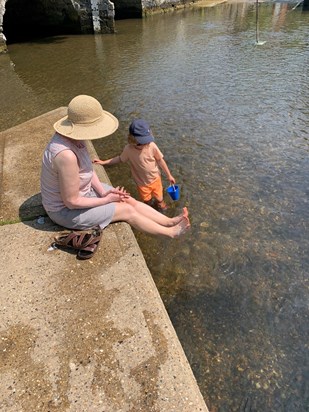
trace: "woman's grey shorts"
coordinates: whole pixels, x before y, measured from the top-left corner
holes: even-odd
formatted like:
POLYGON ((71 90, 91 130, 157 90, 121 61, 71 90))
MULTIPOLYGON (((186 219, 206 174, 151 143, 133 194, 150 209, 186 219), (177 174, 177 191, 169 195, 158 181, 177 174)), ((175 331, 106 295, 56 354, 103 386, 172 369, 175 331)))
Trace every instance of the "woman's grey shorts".
MULTIPOLYGON (((61 226, 71 229, 83 230, 88 229, 99 226, 102 230, 110 223, 114 215, 115 209, 115 203, 110 203, 105 205, 104 205, 87 209, 71 209, 65 208, 61 210, 56 212, 52 212, 48 211, 47 213, 51 220, 61 226)), ((94 190, 92 190, 87 197, 99 197, 94 190)), ((113 188, 109 185, 102 183, 103 188, 107 191, 113 188)))

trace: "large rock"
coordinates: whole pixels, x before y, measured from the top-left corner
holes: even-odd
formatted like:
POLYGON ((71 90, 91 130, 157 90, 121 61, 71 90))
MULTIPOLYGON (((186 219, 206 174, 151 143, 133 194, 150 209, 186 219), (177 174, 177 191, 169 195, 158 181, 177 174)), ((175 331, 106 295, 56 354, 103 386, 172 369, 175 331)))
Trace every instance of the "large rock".
POLYGON ((0 0, 0 52, 6 50, 6 42, 18 42, 37 37, 44 37, 63 34, 96 33, 114 33, 114 4, 109 0, 74 0, 41 0, 30 2, 23 0, 0 0))

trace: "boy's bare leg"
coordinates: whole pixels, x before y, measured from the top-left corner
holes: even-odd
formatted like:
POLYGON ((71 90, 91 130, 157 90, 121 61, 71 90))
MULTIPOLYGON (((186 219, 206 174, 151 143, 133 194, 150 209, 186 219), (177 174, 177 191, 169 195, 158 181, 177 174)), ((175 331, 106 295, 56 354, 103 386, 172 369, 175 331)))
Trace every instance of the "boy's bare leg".
POLYGON ((150 206, 154 205, 153 204, 153 199, 151 199, 147 201, 143 201, 144 203, 150 206))
POLYGON ((156 199, 158 208, 159 210, 163 211, 168 209, 168 207, 164 200, 163 199, 160 201, 156 199))

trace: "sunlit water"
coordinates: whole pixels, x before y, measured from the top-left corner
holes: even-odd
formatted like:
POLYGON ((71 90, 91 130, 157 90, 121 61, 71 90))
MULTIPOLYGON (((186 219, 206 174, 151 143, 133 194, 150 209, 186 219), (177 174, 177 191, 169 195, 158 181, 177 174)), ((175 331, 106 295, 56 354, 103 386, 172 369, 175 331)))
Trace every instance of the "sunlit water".
MULTIPOLYGON (((117 35, 58 37, 38 42, 10 46, 10 53, 0 57, 0 126, 2 130, 57 107, 66 105, 74 95, 83 93, 95 96, 121 120, 117 134, 94 144, 101 158, 117 155, 125 144, 128 125, 135 116, 142 116, 150 122, 157 141, 181 190, 181 200, 171 204, 170 215, 176 214, 185 204, 189 208, 192 225, 191 234, 180 240, 157 239, 143 234, 136 235, 193 370, 209 409, 213 411, 282 411, 293 412, 308 411, 308 269, 309 265, 308 210, 308 148, 309 104, 308 81, 309 53, 309 14, 287 3, 260 4, 259 36, 266 44, 256 47, 255 4, 222 4, 214 8, 193 9, 141 20, 116 21, 117 35)), ((137 195, 126 164, 107 169, 113 184, 121 184, 137 195)))

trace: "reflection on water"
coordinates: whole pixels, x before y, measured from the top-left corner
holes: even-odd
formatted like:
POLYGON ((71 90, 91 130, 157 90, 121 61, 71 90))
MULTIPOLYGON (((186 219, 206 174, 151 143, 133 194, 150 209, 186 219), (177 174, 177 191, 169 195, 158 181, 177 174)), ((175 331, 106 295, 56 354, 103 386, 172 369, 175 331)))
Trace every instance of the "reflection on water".
MULTIPOLYGON (((267 44, 255 47, 255 5, 237 3, 202 9, 198 8, 143 20, 117 21, 117 35, 48 38, 45 42, 11 46, 10 55, 0 57, 1 110, 0 125, 3 129, 67 103, 75 95, 81 93, 92 94, 120 119, 120 130, 113 136, 94 142, 101 158, 117 155, 124 145, 128 126, 134 116, 144 116, 150 123, 172 172, 181 188, 181 200, 171 205, 170 215, 185 205, 189 207, 193 228, 186 238, 179 240, 160 239, 141 234, 137 237, 209 408, 214 411, 306 411, 308 407, 308 266, 308 122, 308 61, 309 15, 287 3, 260 4, 260 36, 267 44)), ((126 164, 107 169, 112 183, 125 185, 132 193, 137 194, 126 164)))

